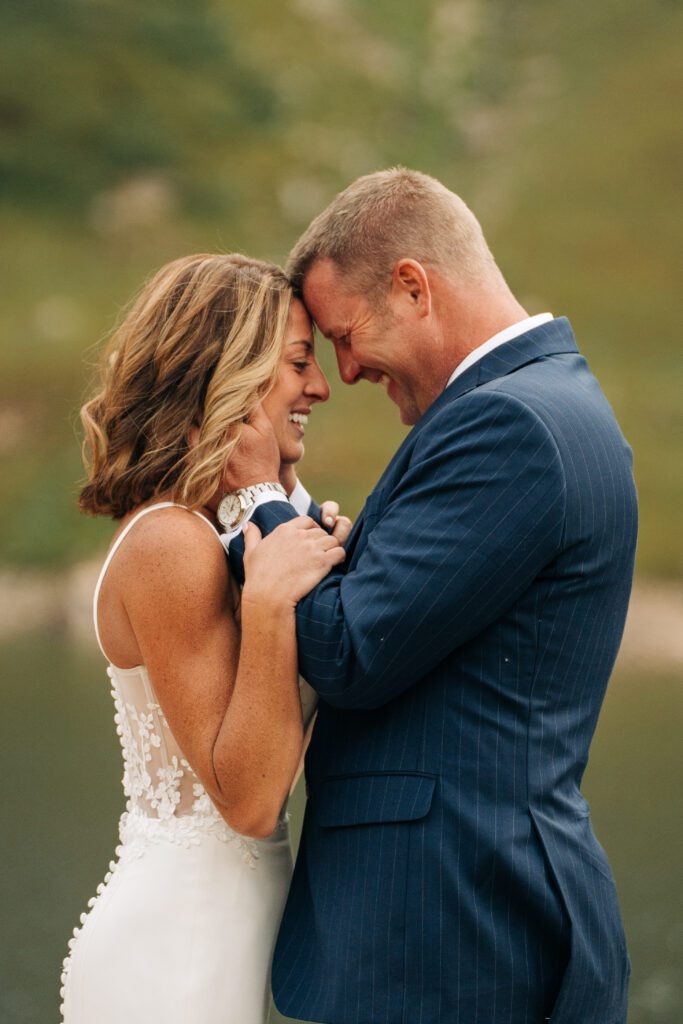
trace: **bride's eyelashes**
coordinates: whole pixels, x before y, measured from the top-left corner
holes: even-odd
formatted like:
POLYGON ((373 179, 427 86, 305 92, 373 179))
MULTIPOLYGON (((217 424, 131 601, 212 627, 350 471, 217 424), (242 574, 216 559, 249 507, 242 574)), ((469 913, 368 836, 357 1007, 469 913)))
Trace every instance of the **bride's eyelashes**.
POLYGON ((297 369, 297 372, 302 373, 311 365, 310 362, 300 361, 296 361, 291 364, 297 369))

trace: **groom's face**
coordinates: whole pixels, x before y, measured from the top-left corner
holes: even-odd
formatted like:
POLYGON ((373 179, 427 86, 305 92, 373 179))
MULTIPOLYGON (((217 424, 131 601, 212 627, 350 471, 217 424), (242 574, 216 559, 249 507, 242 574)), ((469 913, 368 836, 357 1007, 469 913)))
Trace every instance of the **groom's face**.
POLYGON ((402 422, 408 425, 416 423, 424 410, 420 397, 419 367, 415 365, 415 327, 393 308, 390 300, 378 310, 364 296, 349 291, 342 275, 332 260, 317 260, 305 276, 303 290, 305 303, 318 328, 334 345, 340 377, 348 385, 362 380, 382 384, 391 400, 398 406, 402 422))

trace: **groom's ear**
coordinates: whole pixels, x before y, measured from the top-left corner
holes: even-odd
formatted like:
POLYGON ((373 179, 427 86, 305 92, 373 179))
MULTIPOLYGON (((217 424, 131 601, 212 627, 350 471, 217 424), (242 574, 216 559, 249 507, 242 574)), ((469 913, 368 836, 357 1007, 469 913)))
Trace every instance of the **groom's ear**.
POLYGON ((429 316, 431 309, 431 292, 427 274, 423 266, 418 261, 406 258, 397 262, 392 273, 391 291, 392 299, 400 305, 407 306, 414 313, 421 317, 429 316))

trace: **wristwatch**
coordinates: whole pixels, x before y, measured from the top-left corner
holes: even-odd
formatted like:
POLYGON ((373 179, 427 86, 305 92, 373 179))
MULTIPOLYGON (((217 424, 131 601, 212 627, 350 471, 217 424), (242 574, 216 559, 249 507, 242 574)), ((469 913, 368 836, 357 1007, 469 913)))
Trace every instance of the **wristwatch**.
POLYGON ((218 505, 216 514, 219 521, 226 531, 234 530, 242 523, 249 512, 258 496, 273 490, 280 492, 287 498, 287 493, 284 487, 278 482, 267 482, 251 485, 225 494, 218 505))

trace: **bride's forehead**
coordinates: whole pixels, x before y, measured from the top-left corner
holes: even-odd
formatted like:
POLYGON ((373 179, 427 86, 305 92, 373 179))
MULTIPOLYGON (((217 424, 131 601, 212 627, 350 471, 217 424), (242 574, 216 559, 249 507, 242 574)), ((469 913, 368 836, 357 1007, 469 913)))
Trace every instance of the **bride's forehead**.
POLYGON ((312 331, 312 318, 308 310, 301 299, 297 297, 293 297, 289 306, 288 323, 288 328, 293 329, 300 335, 309 335, 312 331))
POLYGON ((305 354, 311 354, 314 350, 314 343, 312 338, 297 338, 286 341, 285 350, 286 354, 298 353, 305 354))

